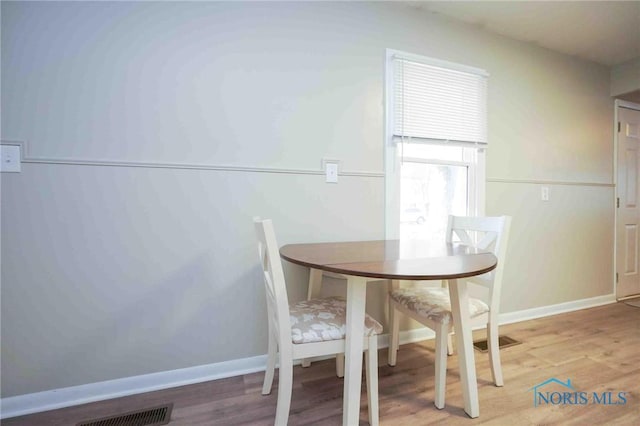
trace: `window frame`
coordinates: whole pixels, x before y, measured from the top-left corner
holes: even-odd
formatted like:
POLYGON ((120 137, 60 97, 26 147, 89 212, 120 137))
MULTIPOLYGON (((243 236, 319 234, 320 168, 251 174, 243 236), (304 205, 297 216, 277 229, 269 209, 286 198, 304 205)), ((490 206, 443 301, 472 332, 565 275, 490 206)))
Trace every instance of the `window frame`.
MULTIPOLYGON (((402 162, 408 162, 457 166, 468 166, 467 182, 469 215, 481 216, 485 214, 486 170, 486 152, 487 144, 462 143, 466 149, 473 149, 477 151, 475 160, 461 161, 409 157, 403 157, 402 150, 403 142, 397 142, 394 133, 395 120, 394 113, 394 79, 393 59, 397 56, 407 59, 458 71, 471 72, 486 76, 489 76, 485 71, 473 67, 391 49, 387 49, 385 65, 385 99, 384 103, 385 111, 384 163, 385 169, 385 235, 387 239, 400 239, 401 189, 401 170, 402 162)), ((433 141, 433 144, 448 145, 442 141, 433 141)), ((452 143, 451 146, 460 146, 460 143, 452 143)))

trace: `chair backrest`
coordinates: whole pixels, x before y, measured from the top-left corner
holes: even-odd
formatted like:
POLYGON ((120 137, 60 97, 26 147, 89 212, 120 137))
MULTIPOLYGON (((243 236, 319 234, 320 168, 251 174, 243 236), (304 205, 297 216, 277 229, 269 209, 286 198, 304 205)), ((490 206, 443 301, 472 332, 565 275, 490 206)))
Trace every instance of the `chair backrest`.
POLYGON ((447 242, 454 242, 458 241, 466 245, 492 252, 498 259, 497 267, 492 272, 476 277, 470 278, 469 281, 485 286, 489 289, 489 302, 490 310, 494 315, 498 313, 499 307, 503 274, 506 258, 507 246, 511 222, 511 217, 507 216, 493 217, 481 217, 449 216, 446 238, 447 242))
POLYGON ((273 335, 277 341, 281 351, 287 351, 287 346, 292 345, 290 320, 289 313, 289 307, 285 279, 272 221, 268 219, 262 219, 258 217, 254 217, 254 224, 258 242, 258 250, 265 286, 269 325, 269 333, 273 335))

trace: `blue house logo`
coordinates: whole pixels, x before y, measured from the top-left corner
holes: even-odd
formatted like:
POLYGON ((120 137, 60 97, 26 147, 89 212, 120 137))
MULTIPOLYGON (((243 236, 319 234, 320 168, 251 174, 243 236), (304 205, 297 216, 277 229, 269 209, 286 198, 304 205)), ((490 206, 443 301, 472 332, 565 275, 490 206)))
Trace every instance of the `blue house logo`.
POLYGON ((541 405, 586 405, 590 404, 603 405, 625 405, 627 401, 628 392, 614 392, 608 391, 599 393, 595 392, 590 393, 581 391, 576 391, 570 380, 564 382, 556 378, 551 378, 529 389, 528 391, 533 391, 534 399, 534 407, 541 405))
POLYGON ((562 392, 564 393, 556 392, 544 392, 540 390, 542 388, 552 383, 556 383, 572 391, 576 391, 575 390, 571 383, 570 379, 567 379, 566 383, 556 378, 551 378, 529 389, 528 391, 534 391, 534 407, 537 407, 539 403, 544 403, 548 404, 552 399, 552 395, 557 394, 562 398, 562 395, 569 392, 562 392))

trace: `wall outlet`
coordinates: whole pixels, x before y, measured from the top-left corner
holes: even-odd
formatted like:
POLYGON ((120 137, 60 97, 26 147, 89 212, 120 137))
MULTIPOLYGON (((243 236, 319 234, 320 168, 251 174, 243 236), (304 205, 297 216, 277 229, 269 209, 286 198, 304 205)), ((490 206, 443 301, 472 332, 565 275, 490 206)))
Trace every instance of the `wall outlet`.
POLYGON ((549 187, 547 186, 542 186, 541 189, 541 200, 544 201, 549 201, 549 187))
POLYGON ((16 145, 2 144, 0 147, 0 172, 21 172, 21 158, 20 145, 16 145))

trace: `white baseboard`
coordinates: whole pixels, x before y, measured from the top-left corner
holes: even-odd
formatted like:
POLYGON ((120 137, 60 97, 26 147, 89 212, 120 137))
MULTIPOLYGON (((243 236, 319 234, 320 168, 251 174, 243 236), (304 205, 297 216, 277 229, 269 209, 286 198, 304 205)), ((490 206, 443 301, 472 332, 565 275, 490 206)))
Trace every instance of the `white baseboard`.
POLYGON ((544 317, 570 312, 578 310, 600 306, 613 303, 617 301, 614 293, 606 295, 600 296, 557 304, 507 313, 499 314, 500 324, 509 324, 544 317))
MULTIPOLYGON (((600 306, 617 302, 615 294, 612 294, 558 304, 501 314, 499 316, 499 324, 503 325, 525 321, 574 311, 589 308, 600 306)), ((418 328, 400 332, 399 340, 401 344, 412 343, 435 338, 435 334, 432 330, 426 328, 418 328)), ((388 347, 388 334, 379 335, 378 344, 379 348, 383 348, 388 347)), ((483 326, 479 326, 474 329, 479 329, 484 328, 483 326)))
POLYGON ((263 355, 254 357, 186 368, 87 384, 4 398, 0 399, 0 418, 7 418, 99 401, 197 383, 257 372, 265 370, 267 355, 263 355))
MULTIPOLYGON (((0 419, 13 417, 88 403, 191 384, 263 371, 266 365, 266 355, 252 357, 205 365, 112 380, 4 398, 0 399, 0 419)), ((500 315, 500 324, 508 324, 617 302, 614 295, 608 295, 508 313, 500 315)), ((434 332, 426 328, 419 328, 400 332, 400 343, 405 344, 434 338, 434 332)), ((388 335, 379 335, 379 348, 388 347, 388 335)))

